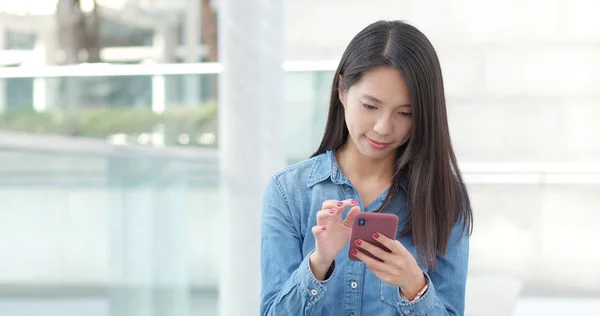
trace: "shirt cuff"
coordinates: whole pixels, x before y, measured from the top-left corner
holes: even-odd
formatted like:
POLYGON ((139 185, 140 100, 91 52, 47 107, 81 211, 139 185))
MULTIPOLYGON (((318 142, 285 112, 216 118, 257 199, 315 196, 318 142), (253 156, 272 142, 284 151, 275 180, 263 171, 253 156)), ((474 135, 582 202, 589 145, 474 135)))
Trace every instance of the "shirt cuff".
POLYGON ((405 298, 404 294, 400 288, 399 291, 401 295, 402 300, 405 302, 412 302, 417 300, 422 296, 423 296, 426 291, 428 288, 428 283, 427 278, 425 284, 425 285, 418 291, 414 299, 410 300, 406 297, 405 298))
POLYGON ((335 260, 331 265, 326 275, 326 279, 322 281, 316 279, 310 267, 309 259, 312 252, 303 259, 303 260, 298 271, 297 277, 300 285, 300 289, 303 295, 307 298, 309 302, 313 303, 321 299, 327 291, 327 285, 331 278, 335 272, 335 260))
POLYGON ((429 277, 427 273, 424 272, 427 281, 428 287, 425 293, 418 299, 414 301, 410 302, 406 302, 401 296, 400 291, 398 291, 398 296, 399 302, 397 308, 401 315, 423 315, 434 307, 436 294, 434 286, 429 277))

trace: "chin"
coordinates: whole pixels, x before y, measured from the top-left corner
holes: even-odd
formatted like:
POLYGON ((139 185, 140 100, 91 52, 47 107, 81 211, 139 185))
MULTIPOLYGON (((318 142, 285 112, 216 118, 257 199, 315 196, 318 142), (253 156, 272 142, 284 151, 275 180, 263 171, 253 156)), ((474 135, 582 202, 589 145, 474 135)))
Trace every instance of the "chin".
POLYGON ((391 154, 395 153, 398 147, 399 146, 391 145, 384 149, 376 149, 370 146, 366 140, 365 141, 363 145, 359 150, 362 155, 370 159, 377 160, 379 160, 387 157, 391 154))

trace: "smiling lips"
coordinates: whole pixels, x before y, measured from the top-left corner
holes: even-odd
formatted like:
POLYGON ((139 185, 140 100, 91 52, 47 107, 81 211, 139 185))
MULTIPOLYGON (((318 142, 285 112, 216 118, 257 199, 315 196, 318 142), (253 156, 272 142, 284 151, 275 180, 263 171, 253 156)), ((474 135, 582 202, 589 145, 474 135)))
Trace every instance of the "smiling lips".
POLYGON ((369 144, 370 145, 374 148, 379 150, 384 149, 390 145, 392 143, 381 143, 373 140, 367 137, 367 140, 369 144))

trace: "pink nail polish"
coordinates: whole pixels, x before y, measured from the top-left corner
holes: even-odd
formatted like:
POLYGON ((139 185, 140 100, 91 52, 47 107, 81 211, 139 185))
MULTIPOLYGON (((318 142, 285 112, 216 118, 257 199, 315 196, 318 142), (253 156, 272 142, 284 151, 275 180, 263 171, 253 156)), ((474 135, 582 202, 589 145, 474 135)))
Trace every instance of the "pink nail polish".
POLYGON ((343 202, 339 202, 338 201, 337 206, 342 206, 343 204, 343 202))
POLYGON ((373 238, 377 239, 381 236, 376 232, 374 233, 373 233, 372 237, 373 235, 373 238))
POLYGON ((356 239, 358 240, 355 240, 355 244, 358 246, 359 246, 363 243, 362 242, 360 239, 356 239))
POLYGON ((324 231, 326 230, 326 226, 321 226, 321 230, 324 231))
POLYGON ((350 202, 355 205, 359 203, 358 202, 356 199, 354 199, 350 202))
POLYGON ((333 210, 332 209, 329 213, 329 214, 334 215, 336 212, 333 210))
POLYGON ((353 255, 357 255, 358 253, 359 252, 355 249, 353 249, 352 252, 353 255))

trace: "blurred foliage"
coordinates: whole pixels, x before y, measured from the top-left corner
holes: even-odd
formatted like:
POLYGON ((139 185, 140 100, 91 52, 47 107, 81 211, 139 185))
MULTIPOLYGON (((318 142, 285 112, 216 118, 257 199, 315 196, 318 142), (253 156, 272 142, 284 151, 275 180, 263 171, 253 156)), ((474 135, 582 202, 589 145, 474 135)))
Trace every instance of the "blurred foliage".
POLYGON ((163 113, 154 113, 151 109, 143 108, 83 108, 71 111, 61 110, 51 110, 43 112, 38 112, 31 110, 8 110, 0 113, 0 129, 19 131, 41 134, 54 134, 72 136, 98 138, 107 138, 116 134, 126 134, 128 140, 136 140, 139 135, 145 133, 164 132, 166 145, 183 145, 178 141, 181 134, 188 134, 190 139, 188 146, 201 146, 216 147, 217 142, 206 144, 200 144, 196 141, 206 134, 212 134, 217 136, 217 106, 212 104, 196 107, 171 107, 163 113))

